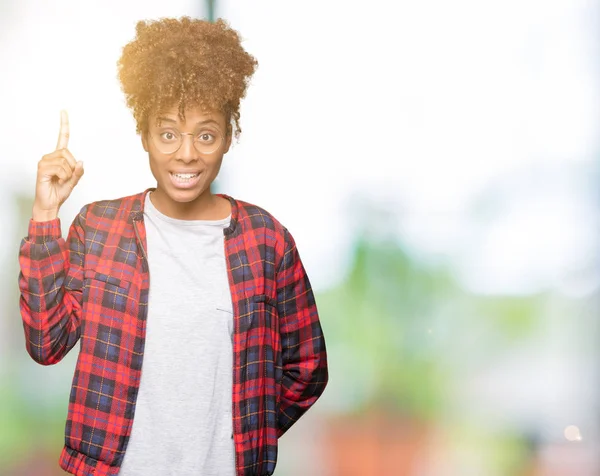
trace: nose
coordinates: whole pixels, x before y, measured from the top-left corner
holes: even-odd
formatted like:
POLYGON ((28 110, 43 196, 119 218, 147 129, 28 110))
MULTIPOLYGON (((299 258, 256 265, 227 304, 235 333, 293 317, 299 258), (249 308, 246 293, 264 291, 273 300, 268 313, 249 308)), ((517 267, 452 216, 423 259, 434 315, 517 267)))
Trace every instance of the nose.
POLYGON ((194 135, 190 133, 181 133, 182 141, 181 146, 177 153, 177 159, 181 160, 187 163, 198 159, 198 153, 194 145, 194 135))

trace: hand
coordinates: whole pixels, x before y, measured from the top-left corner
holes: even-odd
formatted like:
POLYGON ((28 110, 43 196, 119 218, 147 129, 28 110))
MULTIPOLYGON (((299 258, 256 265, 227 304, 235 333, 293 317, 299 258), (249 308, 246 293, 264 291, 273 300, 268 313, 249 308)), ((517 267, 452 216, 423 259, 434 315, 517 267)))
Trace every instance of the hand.
POLYGON ((83 162, 75 160, 67 148, 69 137, 69 123, 66 111, 61 111, 61 125, 56 150, 50 154, 44 155, 38 164, 35 199, 33 209, 33 221, 48 221, 56 218, 60 207, 69 196, 83 174, 83 162))

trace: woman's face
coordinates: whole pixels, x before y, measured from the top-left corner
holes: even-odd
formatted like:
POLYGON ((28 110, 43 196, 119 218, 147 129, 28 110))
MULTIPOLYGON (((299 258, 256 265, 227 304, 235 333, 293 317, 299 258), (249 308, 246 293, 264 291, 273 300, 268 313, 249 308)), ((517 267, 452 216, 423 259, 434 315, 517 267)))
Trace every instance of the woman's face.
POLYGON ((212 200, 210 185, 218 175, 224 155, 229 149, 231 142, 231 135, 225 115, 220 112, 209 112, 198 109, 186 109, 183 120, 179 118, 178 108, 176 107, 149 117, 147 132, 141 135, 144 148, 148 153, 151 171, 157 182, 157 189, 153 194, 153 201, 162 213, 175 218, 190 219, 189 215, 208 205, 212 200))

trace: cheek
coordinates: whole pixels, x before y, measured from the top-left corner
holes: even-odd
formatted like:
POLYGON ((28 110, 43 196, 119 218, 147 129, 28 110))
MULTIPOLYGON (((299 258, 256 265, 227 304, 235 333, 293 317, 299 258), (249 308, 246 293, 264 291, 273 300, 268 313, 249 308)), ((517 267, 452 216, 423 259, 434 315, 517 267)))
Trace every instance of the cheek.
POLYGON ((162 164, 161 160, 155 156, 151 153, 149 153, 149 164, 151 172, 155 179, 158 181, 160 176, 165 174, 164 173, 164 169, 163 171, 164 164, 162 164))
POLYGON ((222 157, 212 162, 210 166, 211 170, 211 175, 213 179, 217 176, 220 170, 222 163, 222 157))

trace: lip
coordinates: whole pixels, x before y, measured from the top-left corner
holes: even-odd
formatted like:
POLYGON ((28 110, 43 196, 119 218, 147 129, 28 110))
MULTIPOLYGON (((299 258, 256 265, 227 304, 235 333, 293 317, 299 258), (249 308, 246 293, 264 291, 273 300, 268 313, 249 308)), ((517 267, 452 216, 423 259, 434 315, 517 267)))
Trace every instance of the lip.
POLYGON ((202 175, 202 171, 172 171, 174 172, 169 172, 169 176, 172 184, 175 188, 182 189, 189 189, 195 187, 199 182, 202 175), (174 177, 174 174, 197 174, 197 176, 193 178, 188 181, 183 182, 178 180, 174 177))
POLYGON ((200 170, 173 170, 168 172, 171 174, 199 174, 203 172, 200 170))

